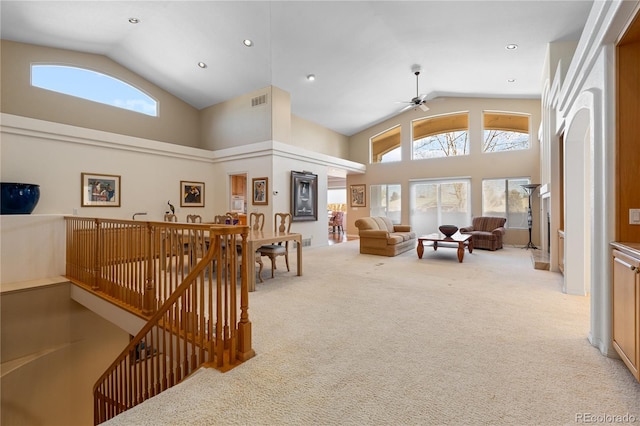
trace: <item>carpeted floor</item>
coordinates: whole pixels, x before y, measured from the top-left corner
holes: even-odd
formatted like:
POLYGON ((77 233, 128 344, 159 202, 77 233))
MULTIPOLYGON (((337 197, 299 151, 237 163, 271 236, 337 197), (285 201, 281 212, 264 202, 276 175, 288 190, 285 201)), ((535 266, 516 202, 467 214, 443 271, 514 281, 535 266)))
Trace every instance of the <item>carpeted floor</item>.
POLYGON ((420 261, 413 250, 393 258, 359 254, 357 240, 326 247, 304 249, 304 276, 295 277, 295 255, 289 274, 281 258, 275 279, 266 279, 250 297, 250 313, 256 357, 224 374, 212 369, 199 370, 191 379, 109 421, 108 425, 535 425, 565 425, 627 418, 640 423, 640 387, 620 360, 603 357, 587 340, 589 329, 589 298, 562 294, 560 274, 533 269, 528 251, 510 246, 496 252, 476 250, 459 265, 454 249, 427 250, 420 261))

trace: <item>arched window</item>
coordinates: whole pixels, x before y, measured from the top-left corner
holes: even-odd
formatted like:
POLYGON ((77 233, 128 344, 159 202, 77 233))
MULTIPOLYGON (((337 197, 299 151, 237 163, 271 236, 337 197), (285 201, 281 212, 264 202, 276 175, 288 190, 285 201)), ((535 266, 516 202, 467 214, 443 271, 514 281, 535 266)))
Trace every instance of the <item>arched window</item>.
POLYGON ((482 149, 483 152, 498 152, 527 149, 530 147, 529 140, 529 116, 524 114, 507 113, 499 112, 484 112, 483 122, 484 124, 484 139, 482 149))
POLYGON ((412 155, 412 160, 465 155, 469 155, 469 148, 468 129, 469 125, 468 112, 426 118, 414 121, 412 128, 413 132, 412 155))
POLYGON ((401 160, 401 126, 396 126, 375 136, 370 139, 371 163, 380 163, 397 161, 401 160))
POLYGON ((158 116, 158 102, 140 90, 121 80, 92 70, 62 65, 39 65, 33 64, 31 68, 31 82, 33 86, 100 103, 152 116, 158 116))

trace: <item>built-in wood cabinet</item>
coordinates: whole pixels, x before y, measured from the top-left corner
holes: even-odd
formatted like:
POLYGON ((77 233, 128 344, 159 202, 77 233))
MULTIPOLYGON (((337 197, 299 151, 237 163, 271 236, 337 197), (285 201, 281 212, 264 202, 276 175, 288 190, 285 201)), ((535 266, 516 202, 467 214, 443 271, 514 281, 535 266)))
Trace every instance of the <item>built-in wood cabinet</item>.
POLYGON ((613 277, 612 282, 613 343, 615 349, 636 379, 640 381, 639 369, 640 365, 640 243, 613 243, 612 257, 613 261, 612 270, 613 277))

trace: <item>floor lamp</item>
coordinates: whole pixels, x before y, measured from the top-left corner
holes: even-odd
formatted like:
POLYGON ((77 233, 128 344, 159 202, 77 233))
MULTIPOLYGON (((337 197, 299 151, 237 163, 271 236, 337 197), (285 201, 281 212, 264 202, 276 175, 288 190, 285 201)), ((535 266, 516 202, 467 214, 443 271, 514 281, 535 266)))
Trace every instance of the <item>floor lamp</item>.
POLYGON ((532 248, 530 249, 539 249, 532 242, 532 223, 533 221, 531 203, 531 197, 533 193, 541 184, 528 184, 526 185, 520 185, 524 188, 528 195, 528 220, 529 240, 526 246, 522 247, 526 249, 532 248))

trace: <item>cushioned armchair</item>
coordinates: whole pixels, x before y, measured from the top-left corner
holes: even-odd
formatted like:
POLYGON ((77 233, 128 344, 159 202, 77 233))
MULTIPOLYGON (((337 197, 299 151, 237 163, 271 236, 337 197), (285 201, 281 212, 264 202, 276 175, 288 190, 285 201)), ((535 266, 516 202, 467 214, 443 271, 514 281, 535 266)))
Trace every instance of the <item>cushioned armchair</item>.
POLYGON ((355 224, 359 231, 360 253, 388 256, 395 256, 408 250, 415 248, 416 242, 416 234, 412 232, 409 225, 395 225, 386 217, 366 217, 356 220, 355 224))
POLYGON ((494 251, 503 248, 503 235, 505 234, 505 230, 504 226, 506 222, 506 218, 500 217, 476 217, 472 219, 472 226, 460 228, 460 233, 472 234, 473 238, 473 249, 477 248, 486 249, 494 251))

